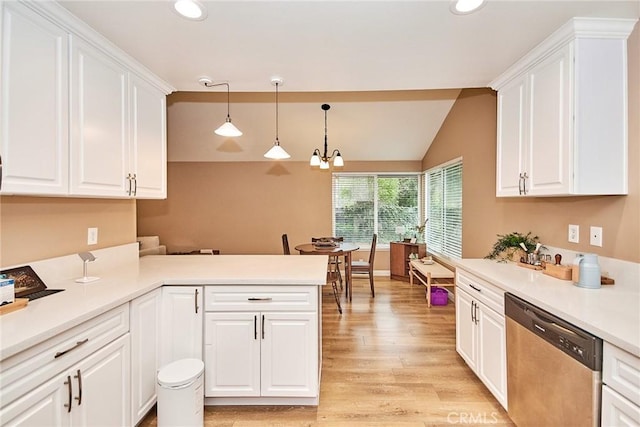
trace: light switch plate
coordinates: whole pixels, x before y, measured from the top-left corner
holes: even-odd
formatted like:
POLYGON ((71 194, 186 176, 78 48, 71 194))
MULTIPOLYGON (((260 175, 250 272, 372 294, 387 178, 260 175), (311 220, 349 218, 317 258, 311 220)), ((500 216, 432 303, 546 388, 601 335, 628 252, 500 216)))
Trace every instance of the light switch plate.
POLYGON ((96 227, 90 227, 89 229, 88 227, 87 240, 87 244, 90 245, 94 245, 98 243, 98 228, 96 227))
POLYGON ((602 247, 603 237, 603 232, 602 227, 598 227, 592 226, 590 228, 590 243, 593 247, 594 246, 602 247))

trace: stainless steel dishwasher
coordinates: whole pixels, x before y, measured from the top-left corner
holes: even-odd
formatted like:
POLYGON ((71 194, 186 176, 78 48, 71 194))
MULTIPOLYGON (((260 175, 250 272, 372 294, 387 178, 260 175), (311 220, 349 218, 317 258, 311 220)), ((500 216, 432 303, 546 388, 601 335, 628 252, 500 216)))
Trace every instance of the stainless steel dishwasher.
POLYGON ((510 417, 519 427, 532 426, 598 426, 600 422, 600 410, 602 355, 603 340, 509 293, 505 293, 508 411, 510 417))

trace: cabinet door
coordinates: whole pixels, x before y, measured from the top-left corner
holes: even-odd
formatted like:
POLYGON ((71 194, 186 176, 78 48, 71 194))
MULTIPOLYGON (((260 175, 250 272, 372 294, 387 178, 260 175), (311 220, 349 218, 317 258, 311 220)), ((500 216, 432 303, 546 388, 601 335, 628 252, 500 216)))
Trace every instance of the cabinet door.
POLYGON ((160 335, 160 368, 173 361, 185 358, 194 358, 202 360, 203 319, 202 302, 202 287, 196 286, 162 286, 162 319, 160 335))
POLYGON ((263 336, 261 352, 261 396, 283 396, 312 397, 318 395, 318 330, 316 313, 306 313, 263 313, 263 336))
POLYGON ((464 291, 460 287, 456 287, 456 350, 475 373, 476 368, 477 328, 474 320, 477 312, 476 306, 471 297, 464 291))
POLYGON ((159 359, 158 355, 160 342, 159 334, 161 317, 161 306, 162 296, 161 289, 157 289, 130 302, 131 371, 132 417, 132 424, 136 425, 155 403, 157 398, 156 389, 156 379, 159 366, 159 359))
POLYGON ((121 65, 97 49, 72 36, 71 103, 71 160, 70 177, 71 193, 75 195, 127 197, 130 181, 126 179, 129 172, 128 118, 127 97, 127 72, 121 65))
POLYGON ((75 385, 70 376, 66 373, 60 374, 4 407, 0 411, 0 425, 5 426, 67 426, 70 422, 70 416, 68 406, 73 398, 71 394, 75 385))
POLYGON ((93 426, 131 426, 130 411, 130 336, 126 334, 85 359, 69 371, 74 382, 73 405, 71 413, 72 425, 93 426))
POLYGON ((572 65, 571 44, 555 53, 535 67, 528 75, 529 95, 529 117, 527 159, 525 170, 528 175, 527 184, 527 195, 537 195, 568 194, 571 190, 571 179, 573 172, 573 163, 571 145, 573 118, 571 114, 571 85, 572 65))
POLYGON ((500 90, 497 96, 497 155, 496 196, 518 196, 522 188, 522 182, 520 178, 525 160, 523 156, 526 154, 525 143, 525 93, 526 80, 523 76, 500 90))
POLYGON ((262 318, 259 313, 251 312, 229 312, 225 313, 205 313, 205 396, 209 397, 222 396, 228 397, 245 396, 260 396, 260 351, 262 336, 261 330, 262 318))
POLYGON ((478 345, 477 374, 505 409, 507 409, 507 385, 506 340, 505 321, 504 316, 497 313, 480 303, 477 313, 478 319, 478 345))
POLYGON ((55 195, 68 194, 68 75, 68 33, 18 2, 2 2, 2 26, 1 91, 2 96, 0 150, 2 165, 1 193, 55 195))
POLYGON ((137 77, 132 75, 130 88, 131 98, 131 171, 135 176, 133 183, 133 195, 138 198, 166 198, 166 95, 137 77))

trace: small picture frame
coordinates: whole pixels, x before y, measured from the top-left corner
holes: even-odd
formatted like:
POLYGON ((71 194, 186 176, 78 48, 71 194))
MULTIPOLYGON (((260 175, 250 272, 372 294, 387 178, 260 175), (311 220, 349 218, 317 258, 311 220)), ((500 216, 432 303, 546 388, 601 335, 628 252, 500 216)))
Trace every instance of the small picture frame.
POLYGON ((410 239, 410 243, 412 244, 415 244, 417 241, 417 237, 413 237, 410 239))

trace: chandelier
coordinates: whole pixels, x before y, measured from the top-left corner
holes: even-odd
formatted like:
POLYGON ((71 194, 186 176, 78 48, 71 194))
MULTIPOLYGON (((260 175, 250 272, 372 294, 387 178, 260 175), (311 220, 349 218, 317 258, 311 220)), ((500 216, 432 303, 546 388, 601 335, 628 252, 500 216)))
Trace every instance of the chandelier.
POLYGON ((344 166, 344 162, 340 152, 338 149, 334 149, 331 155, 328 157, 327 136, 327 112, 330 108, 330 104, 322 104, 321 107, 324 112, 325 119, 324 138, 324 150, 322 154, 321 154, 320 150, 316 148, 313 153, 310 160, 310 166, 319 166, 320 169, 329 169, 329 163, 333 160, 334 167, 340 167, 344 166))

